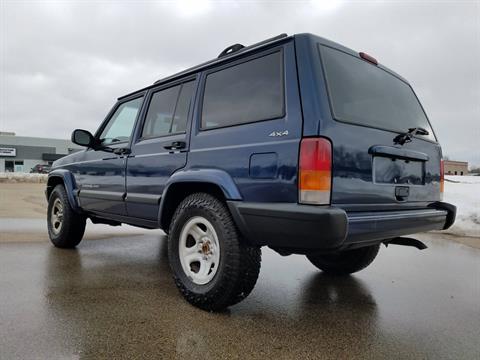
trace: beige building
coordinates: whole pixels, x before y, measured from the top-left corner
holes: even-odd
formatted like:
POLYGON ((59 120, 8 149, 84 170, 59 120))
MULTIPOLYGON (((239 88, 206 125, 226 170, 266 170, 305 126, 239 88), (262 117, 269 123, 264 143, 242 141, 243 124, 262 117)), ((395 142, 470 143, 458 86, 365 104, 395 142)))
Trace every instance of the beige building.
POLYGON ((444 171, 445 175, 467 175, 468 173, 468 162, 456 161, 448 160, 444 160, 444 171))

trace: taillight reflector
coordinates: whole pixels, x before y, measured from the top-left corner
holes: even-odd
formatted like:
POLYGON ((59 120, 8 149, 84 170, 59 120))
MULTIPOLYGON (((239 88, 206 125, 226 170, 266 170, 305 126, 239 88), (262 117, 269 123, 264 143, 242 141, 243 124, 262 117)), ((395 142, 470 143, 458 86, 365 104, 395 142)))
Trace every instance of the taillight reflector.
POLYGON ((306 138, 301 141, 299 165, 299 202, 307 204, 329 204, 331 195, 331 176, 332 154, 332 147, 330 141, 324 138, 306 138))

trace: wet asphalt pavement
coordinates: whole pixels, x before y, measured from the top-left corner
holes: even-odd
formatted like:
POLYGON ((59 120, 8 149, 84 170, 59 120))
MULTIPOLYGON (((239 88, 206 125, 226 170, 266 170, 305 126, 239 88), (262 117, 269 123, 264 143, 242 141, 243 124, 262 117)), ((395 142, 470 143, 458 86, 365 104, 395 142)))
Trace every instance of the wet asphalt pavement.
POLYGON ((194 359, 243 358, 309 359, 318 358, 421 358, 480 359, 480 251, 446 241, 426 241, 430 248, 424 251, 398 246, 382 247, 379 257, 370 267, 354 276, 339 278, 326 277, 301 256, 281 257, 269 249, 264 249, 261 274, 255 289, 245 301, 220 314, 199 311, 184 301, 171 280, 167 259, 165 238, 156 231, 145 235, 127 236, 82 242, 77 250, 59 250, 46 243, 0 243, 0 359, 167 358, 190 358, 194 359))

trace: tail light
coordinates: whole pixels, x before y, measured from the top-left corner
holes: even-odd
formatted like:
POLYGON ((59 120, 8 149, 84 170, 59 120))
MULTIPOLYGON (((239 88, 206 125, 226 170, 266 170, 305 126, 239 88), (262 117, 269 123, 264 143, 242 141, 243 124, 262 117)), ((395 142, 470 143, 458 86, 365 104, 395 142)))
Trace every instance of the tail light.
POLYGON ((444 187, 444 161, 442 158, 440 161, 440 193, 441 199, 443 199, 444 187))
POLYGON ((299 165, 299 202, 306 204, 313 204, 317 205, 330 203, 331 193, 331 178, 332 156, 332 147, 330 141, 324 138, 306 138, 301 141, 299 165))

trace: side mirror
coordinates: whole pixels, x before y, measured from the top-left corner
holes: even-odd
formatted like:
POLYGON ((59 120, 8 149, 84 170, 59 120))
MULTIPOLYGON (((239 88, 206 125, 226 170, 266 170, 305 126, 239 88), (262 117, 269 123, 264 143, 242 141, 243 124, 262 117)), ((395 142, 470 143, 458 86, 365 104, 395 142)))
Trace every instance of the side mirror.
POLYGON ((89 147, 93 147, 93 146, 95 142, 93 135, 88 131, 80 129, 75 129, 72 134, 71 139, 72 142, 81 146, 89 147))

